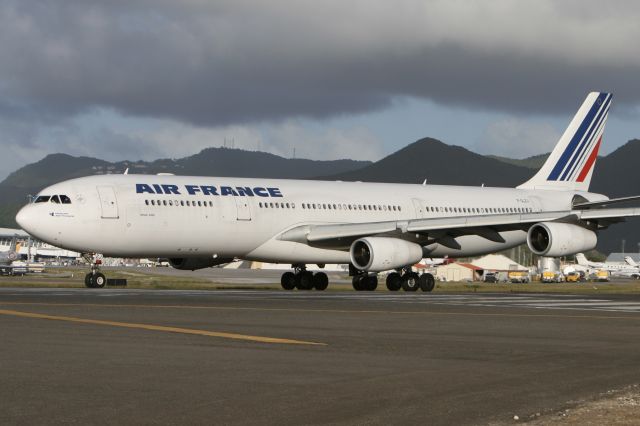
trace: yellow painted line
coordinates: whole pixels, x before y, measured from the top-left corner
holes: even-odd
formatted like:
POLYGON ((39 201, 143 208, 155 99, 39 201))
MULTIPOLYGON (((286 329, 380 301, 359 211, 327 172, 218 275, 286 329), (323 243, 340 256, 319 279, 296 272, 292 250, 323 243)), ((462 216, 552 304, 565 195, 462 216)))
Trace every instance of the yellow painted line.
POLYGON ((327 346, 323 343, 311 342, 280 338, 246 335, 234 333, 221 332, 173 327, 145 324, 131 323, 91 319, 63 316, 58 316, 11 310, 4 310, 0 309, 0 315, 4 315, 20 317, 88 324, 97 325, 102 325, 134 329, 138 329, 176 333, 205 336, 247 341, 263 343, 288 344, 301 345, 314 345, 327 346))
MULTIPOLYGON (((383 310, 360 310, 326 309, 276 308, 244 307, 181 305, 156 305, 122 304, 76 303, 49 303, 27 302, 0 302, 0 306, 17 305, 40 306, 90 307, 128 308, 149 309, 175 309, 198 310, 241 311, 276 312, 313 313, 356 314, 409 315, 444 316, 496 317, 521 318, 558 318, 581 319, 607 319, 640 320, 640 316, 630 312, 626 315, 600 315, 596 313, 604 311, 593 311, 597 315, 551 314, 492 313, 470 312, 449 312, 427 311, 405 311, 383 310)), ((501 308, 519 308, 516 306, 505 306, 501 308)))

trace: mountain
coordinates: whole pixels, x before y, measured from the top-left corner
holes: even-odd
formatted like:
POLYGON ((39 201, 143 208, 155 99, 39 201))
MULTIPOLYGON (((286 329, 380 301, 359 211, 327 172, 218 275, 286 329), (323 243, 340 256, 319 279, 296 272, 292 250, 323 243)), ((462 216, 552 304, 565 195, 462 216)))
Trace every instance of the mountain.
POLYGON ((487 157, 495 159, 499 161, 514 165, 536 170, 542 167, 542 166, 550 154, 551 153, 547 153, 520 159, 514 159, 493 155, 487 155, 487 157))
MULTIPOLYGON (((640 195, 640 180, 638 176, 638 168, 640 160, 640 139, 635 139, 630 141, 605 157, 600 157, 596 163, 590 190, 594 192, 605 194, 611 198, 635 195, 640 195)), ((600 234, 600 239, 598 245, 599 250, 606 253, 621 251, 622 240, 625 240, 625 248, 627 252, 640 252, 640 218, 630 218, 624 223, 616 224, 600 234)), ((619 207, 639 207, 639 202, 620 204, 619 207)))
POLYGON ((122 173, 128 168, 130 174, 146 174, 169 173, 181 175, 278 178, 306 179, 328 174, 344 172, 364 167, 371 162, 349 160, 319 161, 300 159, 288 159, 267 153, 225 148, 208 148, 195 155, 179 159, 161 159, 151 162, 139 161, 133 162, 127 161, 111 162, 89 157, 76 157, 64 154, 52 154, 37 162, 27 165, 12 173, 0 184, 0 198, 2 202, 0 209, 0 226, 16 227, 14 218, 19 208, 27 202, 27 196, 35 194, 45 187, 60 181, 89 175, 122 173))
POLYGON ((376 162, 357 170, 332 175, 327 178, 334 180, 357 180, 375 182, 420 183, 426 179, 429 184, 443 184, 479 186, 483 184, 487 186, 514 186, 528 179, 532 173, 530 169, 505 163, 496 159, 480 155, 458 146, 449 146, 440 141, 430 138, 424 138, 376 162))

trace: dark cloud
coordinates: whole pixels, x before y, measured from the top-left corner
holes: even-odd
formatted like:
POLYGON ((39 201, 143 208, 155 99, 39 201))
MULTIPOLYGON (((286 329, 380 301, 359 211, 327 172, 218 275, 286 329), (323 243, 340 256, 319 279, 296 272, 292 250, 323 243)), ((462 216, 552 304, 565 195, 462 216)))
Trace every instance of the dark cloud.
POLYGON ((627 2, 624 12, 597 2, 579 2, 581 12, 577 15, 571 2, 540 1, 524 7, 497 0, 489 6, 475 9, 466 2, 446 1, 411 1, 374 5, 369 2, 228 2, 115 0, 50 2, 46 1, 5 0, 0 7, 0 113, 31 114, 41 117, 72 116, 97 107, 112 108, 127 116, 167 118, 207 126, 278 120, 291 117, 318 118, 373 110, 387 106, 397 96, 415 96, 431 99, 439 103, 523 113, 550 113, 574 109, 589 90, 614 90, 618 104, 635 107, 640 99, 639 64, 632 41, 638 39, 637 7, 627 2))

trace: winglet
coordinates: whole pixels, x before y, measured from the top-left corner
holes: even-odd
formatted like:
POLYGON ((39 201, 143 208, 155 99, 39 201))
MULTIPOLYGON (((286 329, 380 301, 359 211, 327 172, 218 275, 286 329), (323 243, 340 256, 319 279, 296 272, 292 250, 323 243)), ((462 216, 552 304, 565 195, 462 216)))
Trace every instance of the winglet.
POLYGON ((543 189, 576 190, 587 191, 590 183, 601 142, 604 129, 612 99, 612 94, 603 92, 593 92, 588 95, 548 158, 538 173, 529 180, 517 187, 523 189, 543 189))

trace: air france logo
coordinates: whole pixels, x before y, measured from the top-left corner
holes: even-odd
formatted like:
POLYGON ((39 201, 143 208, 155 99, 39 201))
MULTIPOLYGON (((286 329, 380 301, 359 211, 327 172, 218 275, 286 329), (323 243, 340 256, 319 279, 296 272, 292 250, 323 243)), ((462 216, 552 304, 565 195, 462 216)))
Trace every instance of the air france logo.
POLYGON ((267 187, 241 187, 201 185, 185 185, 181 186, 170 184, 136 184, 136 193, 143 194, 184 195, 182 194, 194 195, 217 196, 234 196, 283 197, 279 188, 267 187))

